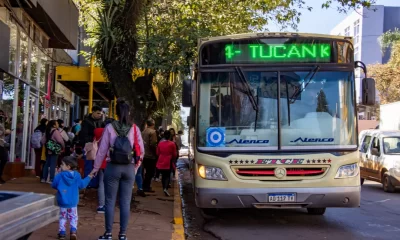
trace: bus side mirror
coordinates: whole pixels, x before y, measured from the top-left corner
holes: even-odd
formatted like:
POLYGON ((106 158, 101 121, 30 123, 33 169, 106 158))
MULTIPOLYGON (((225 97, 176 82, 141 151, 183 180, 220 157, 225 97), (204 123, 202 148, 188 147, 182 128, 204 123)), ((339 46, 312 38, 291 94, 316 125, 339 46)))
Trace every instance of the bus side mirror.
POLYGON ((191 107, 195 106, 195 81, 191 80, 185 80, 183 81, 182 96, 182 106, 185 107, 191 107))
POLYGON ((365 105, 370 106, 375 105, 376 101, 376 95, 375 97, 376 92, 375 85, 375 80, 371 78, 365 78, 363 79, 362 80, 362 104, 365 105))

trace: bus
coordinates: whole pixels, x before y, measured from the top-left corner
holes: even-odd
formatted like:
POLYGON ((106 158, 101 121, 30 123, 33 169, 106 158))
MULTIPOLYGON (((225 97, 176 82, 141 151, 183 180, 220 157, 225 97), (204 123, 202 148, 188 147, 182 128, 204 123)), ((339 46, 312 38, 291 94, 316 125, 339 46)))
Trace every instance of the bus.
POLYGON ((366 77, 367 69, 362 62, 354 60, 354 49, 351 37, 311 34, 266 32, 234 35, 199 39, 198 48, 198 56, 193 69, 192 79, 183 82, 182 106, 191 108, 190 127, 194 129, 191 144, 193 153, 189 159, 196 205, 207 215, 215 214, 217 209, 230 208, 306 208, 310 215, 323 215, 327 207, 360 207, 360 174, 358 146, 356 86, 355 75, 356 69, 365 76, 360 82, 360 104, 372 106, 375 102, 375 81, 366 77))

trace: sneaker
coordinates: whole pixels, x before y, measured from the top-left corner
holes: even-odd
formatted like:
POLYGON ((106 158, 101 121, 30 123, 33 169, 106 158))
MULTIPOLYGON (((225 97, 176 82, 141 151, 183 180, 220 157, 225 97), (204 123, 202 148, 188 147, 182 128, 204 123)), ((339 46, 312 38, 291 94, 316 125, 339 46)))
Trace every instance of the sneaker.
POLYGON ((112 240, 112 233, 105 233, 105 234, 99 237, 98 240, 112 240))
POLYGON ((105 212, 105 208, 103 205, 102 207, 98 207, 97 209, 97 213, 99 213, 104 214, 105 212))
POLYGON ((127 240, 126 234, 119 234, 118 239, 121 240, 127 240))
POLYGON ((54 182, 50 181, 45 182, 49 184, 51 185, 52 185, 52 183, 54 182))
POLYGON ((137 193, 137 195, 142 197, 146 197, 146 195, 144 191, 142 190, 138 190, 137 193))
POLYGON ((156 177, 155 182, 160 182, 161 181, 158 177, 157 179, 156 177))
POLYGON ((75 232, 71 232, 70 235, 70 240, 77 240, 77 233, 75 232))
POLYGON ((64 232, 60 232, 58 235, 58 239, 62 240, 66 238, 66 233, 64 232))
POLYGON ((164 189, 164 194, 168 197, 170 197, 170 195, 167 189, 164 189))
POLYGON ((143 190, 145 193, 155 193, 155 191, 151 189, 147 189, 143 190))
POLYGON ((42 183, 46 183, 47 182, 43 179, 42 178, 40 182, 42 183))

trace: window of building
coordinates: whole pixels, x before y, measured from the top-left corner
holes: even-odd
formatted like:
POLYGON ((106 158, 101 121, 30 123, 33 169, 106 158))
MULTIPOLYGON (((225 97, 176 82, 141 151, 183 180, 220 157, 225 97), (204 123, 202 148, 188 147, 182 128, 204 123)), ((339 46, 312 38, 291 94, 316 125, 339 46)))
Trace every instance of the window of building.
POLYGON ((359 43, 360 27, 360 20, 358 20, 354 22, 354 44, 358 44, 359 43))
POLYGON ((354 60, 356 61, 360 61, 360 54, 359 47, 355 47, 354 52, 354 60))
POLYGON ((18 29, 17 25, 13 19, 11 17, 8 21, 8 25, 10 28, 10 39, 9 58, 9 72, 12 74, 16 74, 16 62, 17 58, 18 42, 18 38, 19 34, 18 33, 18 29))
POLYGON ((350 36, 350 26, 348 27, 344 30, 344 35, 346 36, 350 36))
POLYGON ((29 81, 29 79, 27 79, 27 75, 29 58, 29 43, 28 45, 29 40, 27 35, 22 31, 20 31, 20 52, 19 71, 19 76, 21 79, 29 81))

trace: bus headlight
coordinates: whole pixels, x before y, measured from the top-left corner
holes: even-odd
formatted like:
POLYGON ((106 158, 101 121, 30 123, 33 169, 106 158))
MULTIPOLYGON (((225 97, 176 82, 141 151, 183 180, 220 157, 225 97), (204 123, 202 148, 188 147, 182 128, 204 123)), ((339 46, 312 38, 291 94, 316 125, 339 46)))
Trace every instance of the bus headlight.
POLYGON ((204 178, 202 179, 215 180, 227 180, 221 168, 206 166, 201 165, 198 170, 200 177, 204 178))
POLYGON ((357 163, 354 164, 346 165, 341 166, 338 170, 335 177, 336 179, 339 178, 349 178, 358 176, 359 172, 359 167, 357 163))

